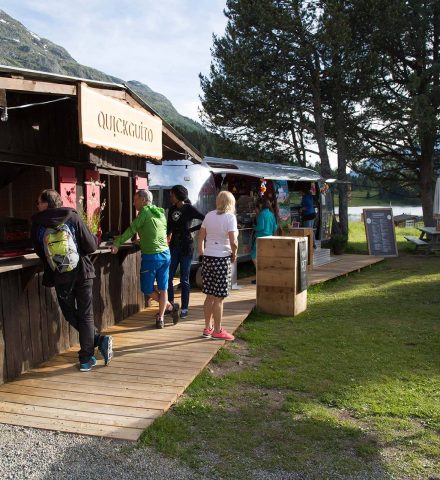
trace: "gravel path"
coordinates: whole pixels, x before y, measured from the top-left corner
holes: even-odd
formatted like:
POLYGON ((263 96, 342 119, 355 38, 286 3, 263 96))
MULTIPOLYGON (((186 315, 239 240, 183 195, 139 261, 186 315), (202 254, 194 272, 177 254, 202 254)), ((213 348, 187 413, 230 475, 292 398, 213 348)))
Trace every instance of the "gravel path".
POLYGON ((68 434, 0 424, 0 480, 34 480, 38 479, 51 480, 67 479, 71 480, 116 479, 120 480, 171 479, 175 480, 197 479, 201 477, 188 468, 147 448, 136 448, 135 443, 85 436, 68 434))
MULTIPOLYGON (((220 460, 206 453, 206 463, 200 474, 172 459, 163 456, 149 448, 138 448, 135 443, 87 436, 69 434, 0 424, 0 480, 97 480, 104 479, 127 480, 221 480, 221 476, 212 472, 212 464, 220 460)), ((307 473, 276 470, 270 472, 250 469, 248 478, 255 480, 328 480, 390 480, 394 478, 387 475, 380 467, 360 474, 346 476, 334 472, 322 471, 319 464, 311 465, 307 473)))

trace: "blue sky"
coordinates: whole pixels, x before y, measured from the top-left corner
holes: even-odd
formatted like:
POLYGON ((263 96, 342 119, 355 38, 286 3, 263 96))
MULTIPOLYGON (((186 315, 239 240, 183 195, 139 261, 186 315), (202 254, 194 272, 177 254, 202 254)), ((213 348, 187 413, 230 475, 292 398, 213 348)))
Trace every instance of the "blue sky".
POLYGON ((196 120, 200 91, 199 73, 208 73, 211 58, 212 34, 223 34, 227 19, 222 15, 227 0, 0 0, 0 8, 19 21, 36 34, 62 46, 79 62, 126 80, 137 80, 147 84, 150 88, 168 97, 180 113, 196 120))

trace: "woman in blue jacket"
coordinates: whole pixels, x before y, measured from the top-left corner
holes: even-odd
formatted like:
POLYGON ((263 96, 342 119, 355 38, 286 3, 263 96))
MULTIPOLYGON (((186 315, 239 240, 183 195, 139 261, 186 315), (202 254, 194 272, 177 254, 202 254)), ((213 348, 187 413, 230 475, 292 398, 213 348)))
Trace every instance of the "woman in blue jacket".
POLYGON ((272 208, 270 200, 265 198, 260 198, 257 203, 256 207, 257 217, 257 222, 255 228, 255 240, 254 240, 251 252, 251 257, 256 267, 256 239, 262 237, 275 235, 278 227, 275 215, 272 211, 272 208))

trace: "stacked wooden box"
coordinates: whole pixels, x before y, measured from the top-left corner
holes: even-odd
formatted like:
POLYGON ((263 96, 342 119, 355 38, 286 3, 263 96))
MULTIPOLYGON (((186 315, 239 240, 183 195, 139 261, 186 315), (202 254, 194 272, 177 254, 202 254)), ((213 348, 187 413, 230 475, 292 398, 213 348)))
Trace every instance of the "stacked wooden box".
POLYGON ((299 272, 298 243, 307 242, 307 238, 291 237, 263 237, 257 239, 257 309, 267 313, 290 316, 295 316, 307 309, 307 289, 299 293, 299 272))

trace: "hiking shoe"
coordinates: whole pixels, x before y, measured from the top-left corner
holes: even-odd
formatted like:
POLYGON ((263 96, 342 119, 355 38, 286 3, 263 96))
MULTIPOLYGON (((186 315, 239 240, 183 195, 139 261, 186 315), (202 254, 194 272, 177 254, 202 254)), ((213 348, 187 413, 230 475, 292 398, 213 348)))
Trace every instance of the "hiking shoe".
POLYGON ((113 356, 112 343, 112 336, 108 336, 106 335, 101 337, 101 341, 99 347, 98 345, 98 349, 104 360, 104 364, 107 366, 110 362, 113 356))
POLYGON ((187 317, 188 315, 188 309, 182 309, 180 313, 180 318, 183 319, 187 317))
POLYGON ((235 338, 232 334, 228 333, 225 329, 222 329, 218 332, 213 331, 211 335, 211 338, 217 340, 222 340, 231 341, 235 339, 235 338))
POLYGON ((95 357, 93 356, 85 363, 81 363, 79 369, 81 372, 85 372, 90 371, 94 365, 95 367, 97 362, 95 357))
POLYGON ((164 327, 164 319, 159 316, 159 314, 156 314, 156 328, 159 329, 163 329, 164 327))
POLYGON ((205 328, 203 331, 203 332, 202 336, 206 338, 211 338, 212 334, 214 331, 213 327, 209 328, 205 328))
POLYGON ((174 325, 178 323, 179 321, 179 304, 174 302, 172 311, 171 313, 174 325))

